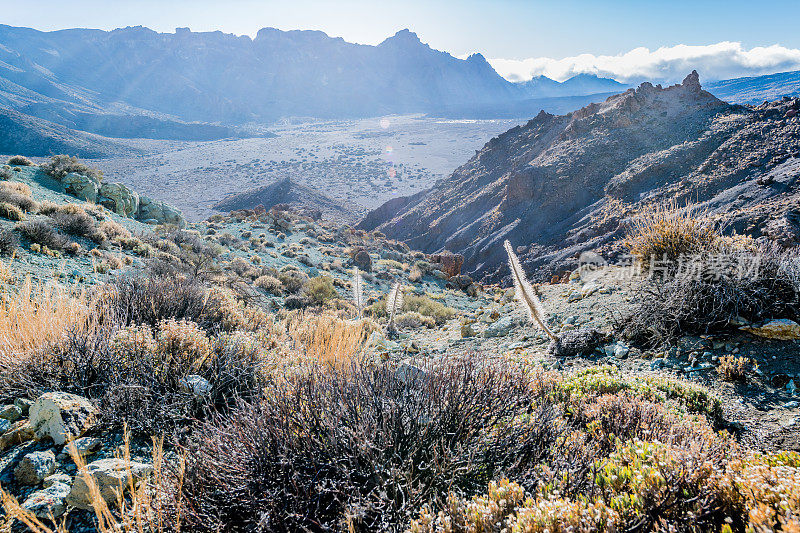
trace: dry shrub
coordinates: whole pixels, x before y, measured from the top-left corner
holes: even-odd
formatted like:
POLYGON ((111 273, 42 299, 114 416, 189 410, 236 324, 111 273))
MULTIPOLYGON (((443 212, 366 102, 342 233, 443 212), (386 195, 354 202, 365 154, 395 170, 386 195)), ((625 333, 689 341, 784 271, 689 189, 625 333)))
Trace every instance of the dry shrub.
POLYGON ((27 197, 31 197, 32 191, 30 187, 26 184, 20 182, 12 181, 0 181, 0 188, 10 191, 15 192, 23 196, 27 197))
POLYGON ((284 289, 287 293, 294 294, 300 291, 310 278, 305 272, 292 268, 283 271, 279 273, 278 278, 283 285, 284 289))
POLYGON ((35 285, 27 277, 17 292, 10 292, 6 289, 0 296, 0 361, 4 366, 12 359, 24 356, 53 341, 62 337, 66 330, 84 325, 93 301, 84 293, 72 293, 58 285, 35 285))
POLYGON ((0 217, 5 218, 9 220, 18 222, 23 220, 26 218, 24 212, 20 208, 15 205, 5 202, 0 202, 0 217))
POLYGON ((74 173, 102 180, 103 176, 102 171, 90 167, 80 162, 79 158, 62 155, 53 155, 50 160, 40 165, 40 169, 47 174, 59 180, 70 173, 74 173))
POLYGON ((304 294, 311 304, 320 305, 331 299, 338 297, 338 294, 333 284, 333 280, 329 276, 321 275, 310 279, 304 284, 303 289, 304 294))
POLYGON ((274 295, 281 295, 283 292, 283 285, 277 277, 269 275, 264 275, 257 278, 254 282, 255 286, 262 289, 268 293, 274 295))
POLYGON ((62 206, 56 211, 49 215, 54 225, 67 234, 82 237, 90 238, 101 243, 106 237, 97 231, 96 220, 83 209, 80 205, 74 204, 67 204, 62 206))
POLYGON ((29 166, 34 165, 32 161, 26 157, 21 155, 16 155, 9 158, 7 164, 11 166, 29 166))
POLYGON ((104 294, 105 307, 104 312, 109 314, 122 325, 145 324, 155 329, 161 321, 166 319, 189 320, 202 324, 208 307, 208 291, 196 280, 178 276, 153 276, 138 275, 117 278, 104 294))
POLYGON ((708 261, 702 261, 697 271, 684 275, 673 275, 646 280, 639 287, 634 307, 629 314, 618 318, 616 327, 621 336, 639 344, 653 346, 672 341, 683 335, 716 333, 735 328, 739 320, 743 319, 754 322, 771 318, 787 318, 799 321, 800 288, 789 265, 797 265, 796 250, 782 252, 771 246, 759 246, 755 253, 735 252, 721 252, 708 261), (739 265, 757 265, 754 271, 741 274, 737 271, 739 265))
POLYGON ((377 325, 368 320, 346 320, 327 313, 321 314, 314 314, 302 312, 292 312, 286 320, 285 329, 291 343, 290 351, 311 362, 325 365, 331 368, 347 368, 351 366, 354 360, 358 360, 362 355, 368 339, 372 332, 378 330, 377 325))
POLYGON ((0 231, 0 254, 5 255, 11 255, 15 253, 19 246, 19 239, 15 232, 8 228, 2 228, 0 231))
POLYGON ((52 250, 63 250, 70 241, 67 237, 55 228, 50 221, 41 219, 37 219, 18 223, 16 228, 23 236, 32 242, 48 248, 52 250))
POLYGON ((504 471, 532 481, 549 476, 536 467, 543 461, 579 467, 560 444, 565 426, 551 406, 533 406, 527 376, 507 366, 470 359, 451 359, 423 374, 414 375, 398 372, 386 364, 377 367, 355 366, 342 372, 315 367, 268 384, 258 405, 246 406, 198 427, 188 458, 184 493, 188 508, 187 523, 196 531, 397 531, 409 522, 410 513, 428 500, 437 501, 451 490, 475 493, 504 471), (505 423, 524 413, 537 423, 505 423))
POLYGON ((431 317, 428 317, 414 311, 409 311, 396 316, 395 323, 400 329, 412 329, 424 326, 428 328, 435 328, 436 324, 435 320, 431 317))
POLYGON ((31 192, 29 186, 16 182, 4 181, 0 183, 0 202, 4 202, 13 205, 26 212, 36 212, 39 208, 39 204, 30 197, 31 192))
POLYGON ((628 235, 622 243, 628 248, 633 256, 648 266, 651 260, 677 262, 680 257, 713 252, 716 248, 719 236, 718 226, 710 219, 706 213, 691 205, 681 207, 674 201, 650 206, 631 219, 628 235))

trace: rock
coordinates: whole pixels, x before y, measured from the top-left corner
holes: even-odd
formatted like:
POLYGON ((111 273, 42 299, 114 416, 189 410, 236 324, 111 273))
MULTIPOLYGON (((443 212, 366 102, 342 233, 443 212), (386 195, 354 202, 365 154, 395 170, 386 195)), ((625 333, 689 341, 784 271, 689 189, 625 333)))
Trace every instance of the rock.
POLYGON ((5 419, 0 419, 0 435, 1 435, 11 428, 12 424, 9 420, 5 419))
POLYGON ((463 324, 461 327, 461 336, 462 338, 466 338, 475 337, 476 333, 473 328, 471 324, 463 324))
POLYGON ((140 195, 138 211, 134 214, 136 219, 142 221, 154 220, 163 224, 172 224, 179 227, 185 227, 186 223, 185 219, 180 211, 169 205, 164 202, 153 200, 145 195, 140 195))
POLYGON ((115 504, 122 492, 127 491, 131 483, 135 486, 143 479, 152 472, 152 465, 131 461, 127 463, 123 459, 115 458, 108 458, 95 461, 86 465, 86 471, 78 474, 66 499, 67 504, 81 509, 92 510, 88 479, 92 479, 97 487, 100 495, 108 504, 115 504))
POLYGON ((34 433, 33 428, 28 420, 21 420, 17 422, 0 437, 0 453, 11 447, 33 439, 34 437, 34 433))
MULTIPOLYGON (((76 453, 81 457, 86 457, 98 451, 102 447, 102 442, 100 439, 92 437, 81 437, 72 441, 72 444, 76 453)), ((64 449, 69 453, 71 446, 64 449)))
POLYGON ((196 398, 206 397, 212 390, 212 386, 210 382, 201 376, 197 375, 189 375, 179 380, 179 385, 182 391, 186 393, 191 393, 196 398))
POLYGON ((769 339, 784 340, 793 340, 800 339, 800 325, 793 321, 788 319, 771 320, 764 324, 758 327, 740 327, 741 330, 746 331, 752 334, 769 339))
POLYGON ((548 350, 549 354, 561 357, 590 354, 606 340, 606 336, 597 330, 589 328, 581 328, 573 331, 569 331, 560 335, 558 339, 551 341, 548 350))
POLYGON ((69 173, 62 178, 61 182, 64 187, 66 193, 72 195, 89 202, 95 203, 100 189, 100 183, 99 179, 75 173, 69 173))
POLYGON ((22 412, 20 408, 12 404, 13 405, 7 405, 0 409, 0 419, 4 419, 9 421, 14 422, 18 420, 22 417, 22 412))
POLYGON ((139 195, 122 183, 105 183, 100 186, 99 192, 101 196, 100 203, 111 209, 119 215, 129 217, 135 215, 139 209, 139 195))
POLYGON ((787 409, 792 409, 800 407, 800 402, 796 401, 788 401, 782 406, 787 409))
POLYGON ((581 288, 580 293, 583 298, 590 296, 602 288, 601 284, 595 281, 592 281, 587 283, 581 288))
POLYGON ((448 278, 460 275, 464 260, 463 254, 455 254, 448 251, 444 251, 441 253, 430 256, 430 263, 440 265, 438 268, 447 275, 448 278))
POLYGON ((49 451, 39 451, 30 453, 24 456, 14 469, 15 480, 20 484, 29 485, 38 485, 55 470, 56 464, 56 459, 54 453, 49 451))
POLYGON ((456 290, 466 291, 473 285, 473 281, 471 277, 467 275, 460 274, 449 278, 449 279, 445 287, 456 290))
POLYGON ((351 255, 352 263, 362 271, 366 272, 370 272, 372 268, 372 261, 371 257, 367 251, 361 248, 356 248, 351 255))
POLYGON ((34 402, 30 409, 30 422, 36 438, 41 439, 49 436, 54 443, 60 445, 73 438, 80 436, 93 425, 98 411, 94 405, 86 399, 76 395, 62 392, 52 392, 44 394, 34 402))
POLYGON ((19 408, 23 416, 28 416, 29 412, 29 409, 33 402, 26 398, 16 398, 13 404, 19 408))
POLYGON ((70 492, 70 486, 64 483, 56 482, 46 488, 33 493, 23 502, 22 507, 33 513, 37 518, 49 518, 51 515, 55 518, 60 517, 66 510, 66 500, 70 492))
POLYGON ((66 473, 60 472, 62 473, 55 473, 48 476, 44 479, 43 484, 44 488, 47 488, 51 486, 56 483, 60 483, 70 486, 72 483, 72 477, 66 473))
POLYGON ((504 316, 495 322, 489 325, 483 333, 484 337, 490 338, 495 337, 502 337, 507 335, 513 327, 513 321, 511 316, 504 316))
POLYGON ((402 362, 395 371, 395 378, 407 384, 407 383, 419 380, 425 376, 425 371, 418 367, 407 362, 402 362))

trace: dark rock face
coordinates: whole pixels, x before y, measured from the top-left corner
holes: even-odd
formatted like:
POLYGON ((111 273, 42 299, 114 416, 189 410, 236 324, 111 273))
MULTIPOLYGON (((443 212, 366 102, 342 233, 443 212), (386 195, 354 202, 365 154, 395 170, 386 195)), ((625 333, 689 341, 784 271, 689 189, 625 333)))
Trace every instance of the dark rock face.
POLYGON ((430 262, 439 266, 439 269, 446 274, 448 278, 451 278, 460 275, 464 261, 464 257, 459 254, 454 254, 445 250, 444 252, 430 256, 430 262))
POLYGON ((645 203, 666 200, 705 202, 709 209, 746 228, 760 233, 761 222, 751 222, 780 215, 789 207, 786 200, 797 192, 796 166, 800 164, 800 118, 787 116, 788 111, 800 109, 800 99, 788 99, 751 108, 726 104, 702 89, 695 71, 680 84, 666 88, 648 83, 561 117, 541 112, 536 118, 491 140, 468 162, 426 194, 390 211, 376 229, 429 254, 449 249, 464 256, 464 271, 492 282, 507 274, 502 240, 527 247, 520 260, 536 279, 549 279, 553 274, 576 266, 576 259, 582 251, 595 250, 605 255, 618 252, 617 240, 624 234, 625 220, 645 203), (770 185, 758 184, 758 178, 770 174, 770 185), (763 208, 774 201, 774 209, 763 208))
POLYGON ((352 261, 353 265, 357 267, 362 271, 369 272, 371 271, 372 263, 371 257, 367 251, 361 248, 356 248, 358 249, 353 250, 352 257, 352 261))
POLYGON ((551 341, 548 350, 550 354, 561 357, 565 357, 590 354, 607 340, 604 334, 594 329, 581 328, 573 331, 569 331, 563 334, 556 340, 551 341))

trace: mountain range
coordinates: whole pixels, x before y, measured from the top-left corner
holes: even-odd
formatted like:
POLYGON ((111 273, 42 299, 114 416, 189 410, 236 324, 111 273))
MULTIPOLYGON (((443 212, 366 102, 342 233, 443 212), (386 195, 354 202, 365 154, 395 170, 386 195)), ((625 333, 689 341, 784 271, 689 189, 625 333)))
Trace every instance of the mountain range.
POLYGON ((541 112, 537 117, 490 140, 473 158, 431 189, 409 197, 393 199, 371 213, 360 224, 361 229, 378 230, 417 249, 436 254, 444 249, 464 255, 466 269, 482 278, 499 279, 505 259, 501 242, 511 238, 528 268, 543 278, 575 266, 580 253, 590 250, 616 253, 614 245, 625 234, 625 220, 648 204, 661 201, 698 202, 730 224, 727 229, 765 236, 784 242, 800 242, 800 98, 787 98, 753 107, 729 104, 702 89, 695 71, 680 84, 665 88, 647 83, 563 116, 541 112))

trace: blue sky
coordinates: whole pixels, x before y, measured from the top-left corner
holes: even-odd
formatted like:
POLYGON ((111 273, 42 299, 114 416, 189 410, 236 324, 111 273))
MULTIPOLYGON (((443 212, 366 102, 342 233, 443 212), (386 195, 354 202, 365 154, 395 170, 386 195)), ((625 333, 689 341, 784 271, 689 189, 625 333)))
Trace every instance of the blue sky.
MULTIPOLYGON (((540 1, 535 0, 455 1, 431 0, 382 1, 346 0, 329 1, 309 0, 136 0, 0 0, 0 23, 33 27, 46 30, 73 27, 113 28, 131 25, 144 25, 160 31, 170 31, 179 26, 188 26, 194 31, 219 30, 232 33, 254 35, 259 28, 269 26, 284 29, 318 29, 352 42, 376 44, 406 26, 435 48, 460 56, 479 50, 508 77, 523 78, 542 73, 563 78, 578 69, 609 73, 587 61, 571 61, 558 67, 544 67, 542 62, 498 63, 494 60, 560 60, 587 54, 594 56, 616 56, 644 47, 650 52, 679 45, 707 46, 723 42, 738 43, 743 51, 778 45, 789 50, 800 50, 800 32, 797 28, 798 0, 766 0, 756 3, 737 0, 673 0, 669 1, 625 0, 590 1, 586 0, 540 1)), ((796 59, 783 52, 765 61, 764 54, 736 59, 733 66, 720 69, 726 76, 731 72, 751 73, 754 61, 765 62, 767 70, 784 67, 796 59)), ((616 77, 636 76, 622 69, 616 77)), ((664 80, 673 75, 665 71, 664 80)))

